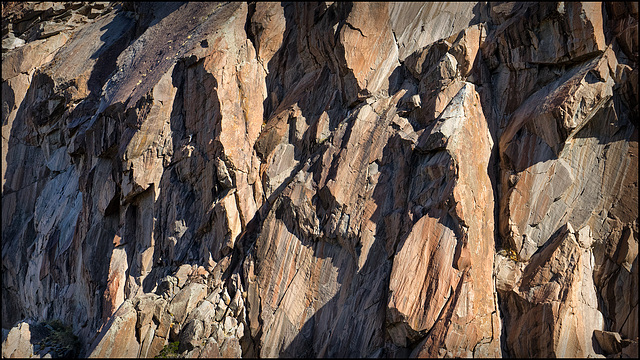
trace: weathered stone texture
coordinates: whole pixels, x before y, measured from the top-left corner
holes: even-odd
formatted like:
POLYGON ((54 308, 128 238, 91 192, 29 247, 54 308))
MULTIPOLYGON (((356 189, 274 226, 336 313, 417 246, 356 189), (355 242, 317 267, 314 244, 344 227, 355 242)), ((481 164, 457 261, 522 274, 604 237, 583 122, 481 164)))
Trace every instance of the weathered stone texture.
POLYGON ((2 3, 2 312, 3 356, 39 356, 26 329, 54 318, 72 326, 81 343, 83 357, 154 357, 175 340, 181 357, 552 357, 638 356, 638 9, 636 3, 546 2, 365 3, 359 2, 281 3, 160 3, 2 3))

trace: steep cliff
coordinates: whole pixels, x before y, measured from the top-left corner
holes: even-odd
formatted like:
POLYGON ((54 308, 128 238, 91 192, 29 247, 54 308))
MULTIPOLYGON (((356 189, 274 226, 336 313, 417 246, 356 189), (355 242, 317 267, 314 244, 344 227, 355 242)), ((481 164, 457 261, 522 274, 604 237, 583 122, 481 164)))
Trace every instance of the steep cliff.
POLYGON ((112 3, 68 3, 2 3, 2 357, 38 355, 98 357, 153 357, 171 350, 187 357, 503 357, 638 356, 638 3, 112 3), (74 340, 59 345, 61 333, 74 340))

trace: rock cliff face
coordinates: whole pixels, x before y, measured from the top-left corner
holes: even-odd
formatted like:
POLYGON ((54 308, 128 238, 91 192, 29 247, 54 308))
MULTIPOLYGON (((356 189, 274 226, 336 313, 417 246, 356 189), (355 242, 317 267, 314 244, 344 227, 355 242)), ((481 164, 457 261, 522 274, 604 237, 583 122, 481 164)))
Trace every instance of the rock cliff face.
POLYGON ((108 3, 2 3, 2 357, 63 354, 69 349, 41 342, 54 320, 71 327, 81 357, 153 357, 170 348, 187 357, 503 357, 567 357, 638 356, 638 10, 637 3, 108 3))

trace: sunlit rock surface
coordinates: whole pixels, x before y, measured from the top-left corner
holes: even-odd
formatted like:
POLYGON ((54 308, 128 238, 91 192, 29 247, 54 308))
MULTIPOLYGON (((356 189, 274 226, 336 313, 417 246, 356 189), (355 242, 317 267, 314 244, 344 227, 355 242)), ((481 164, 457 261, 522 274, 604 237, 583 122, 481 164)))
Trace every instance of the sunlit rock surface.
POLYGON ((170 349, 183 357, 637 357, 638 339, 638 7, 636 3, 491 3, 477 2, 433 3, 240 3, 10 3, 2 4, 2 357, 26 357, 77 352, 81 357, 153 357, 170 349), (41 348, 47 324, 55 319, 68 326, 79 341, 73 348, 41 348))

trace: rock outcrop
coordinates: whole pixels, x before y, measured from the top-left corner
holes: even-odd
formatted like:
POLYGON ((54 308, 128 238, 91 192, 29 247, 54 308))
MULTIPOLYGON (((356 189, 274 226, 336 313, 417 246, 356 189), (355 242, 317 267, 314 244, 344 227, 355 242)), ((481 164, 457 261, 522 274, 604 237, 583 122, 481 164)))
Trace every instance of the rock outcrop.
POLYGON ((2 3, 2 302, 3 356, 151 357, 172 352, 182 357, 638 357, 638 8, 636 3, 268 3, 158 3, 2 3), (49 340, 64 328, 71 344, 53 348, 49 340))

